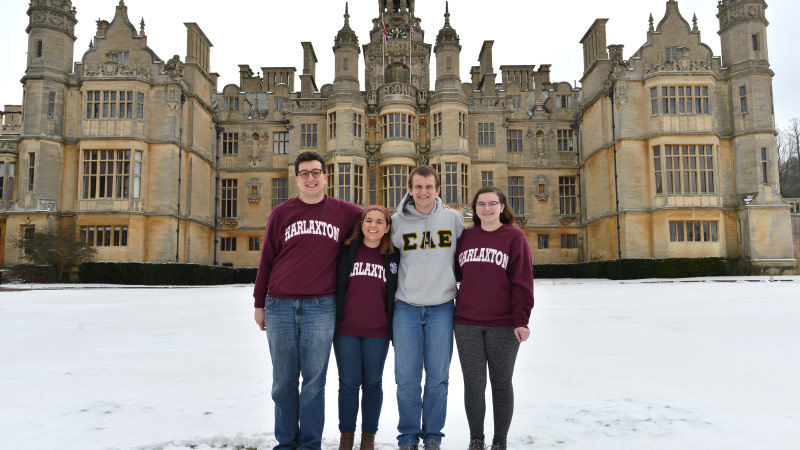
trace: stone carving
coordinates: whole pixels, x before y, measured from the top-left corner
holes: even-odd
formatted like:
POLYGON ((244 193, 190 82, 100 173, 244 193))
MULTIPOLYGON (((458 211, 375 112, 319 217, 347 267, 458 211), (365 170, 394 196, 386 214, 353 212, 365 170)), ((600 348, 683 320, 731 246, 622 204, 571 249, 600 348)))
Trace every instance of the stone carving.
POLYGON ((247 183, 248 195, 248 203, 259 203, 262 197, 261 194, 262 183, 259 179, 254 177, 250 179, 247 183))
POLYGON ((237 217, 221 217, 217 219, 217 221, 218 225, 227 226, 233 228, 239 227, 238 226, 239 222, 239 218, 237 217))
POLYGON ((167 75, 174 79, 181 78, 183 75, 183 67, 179 55, 174 55, 171 59, 166 62, 165 67, 165 71, 167 75))
POLYGON ((496 111, 502 111, 506 109, 506 102, 505 98, 499 97, 479 97, 475 98, 469 98, 469 107, 475 109, 488 109, 496 111))
POLYGON ((712 70, 713 66, 711 61, 694 61, 690 60, 686 57, 677 61, 672 61, 664 63, 647 64, 644 69, 645 74, 660 72, 708 72, 712 70))
POLYGON ((120 65, 113 62, 107 62, 105 65, 97 66, 95 70, 87 68, 83 70, 83 77, 89 78, 94 77, 132 77, 147 80, 151 80, 151 71, 147 68, 127 68, 123 65, 120 65))
POLYGON ((534 186, 535 186, 535 196, 538 201, 547 201, 550 195, 549 192, 549 182, 545 176, 541 176, 541 175, 536 178, 534 186))
POLYGON ((40 205, 39 210, 47 211, 50 212, 55 211, 56 200, 54 199, 40 198, 38 200, 40 205))

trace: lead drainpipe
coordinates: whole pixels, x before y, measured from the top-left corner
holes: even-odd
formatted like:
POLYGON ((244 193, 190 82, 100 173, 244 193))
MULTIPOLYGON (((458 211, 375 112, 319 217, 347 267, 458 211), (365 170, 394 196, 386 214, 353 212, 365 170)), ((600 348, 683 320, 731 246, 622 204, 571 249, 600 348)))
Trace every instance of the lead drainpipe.
POLYGON ((219 185, 220 181, 219 172, 219 151, 221 135, 224 131, 224 127, 218 126, 216 128, 216 139, 215 162, 215 197, 214 220, 213 258, 213 264, 214 266, 218 265, 217 258, 217 253, 218 239, 217 235, 218 229, 217 221, 218 217, 219 197, 219 185))
POLYGON ((579 245, 579 262, 585 262, 584 243, 583 212, 582 203, 582 174, 581 169, 582 165, 581 158, 581 153, 583 144, 582 140, 582 136, 580 132, 581 119, 577 119, 571 126, 575 131, 575 138, 577 142, 576 151, 576 159, 578 166, 577 181, 578 195, 578 205, 579 245))
POLYGON ((182 92, 181 94, 180 100, 181 104, 179 118, 180 116, 179 133, 179 157, 177 187, 177 193, 176 236, 176 245, 175 262, 179 262, 180 227, 180 210, 181 188, 181 178, 182 146, 183 122, 182 118, 183 114, 183 107, 187 97, 182 92))
POLYGON ((613 148, 614 172, 615 192, 616 214, 617 239, 618 243, 618 259, 622 259, 621 252, 621 234, 619 205, 618 182, 617 157, 617 149, 615 131, 614 97, 615 84, 612 84, 611 90, 610 90, 608 95, 611 102, 611 121, 613 148))

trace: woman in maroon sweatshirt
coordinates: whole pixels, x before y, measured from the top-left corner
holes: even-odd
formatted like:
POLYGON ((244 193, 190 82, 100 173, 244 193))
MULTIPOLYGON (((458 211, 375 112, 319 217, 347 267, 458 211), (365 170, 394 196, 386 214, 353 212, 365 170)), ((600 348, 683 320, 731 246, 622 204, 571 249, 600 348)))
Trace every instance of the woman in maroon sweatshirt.
POLYGON ((484 429, 486 377, 487 364, 491 381, 494 418, 494 438, 490 450, 505 450, 514 404, 512 380, 514 366, 520 343, 529 338, 528 322, 533 304, 533 281, 531 252, 527 238, 523 231, 513 226, 514 216, 501 189, 491 186, 484 186, 476 193, 472 201, 472 209, 474 226, 464 231, 457 244, 457 264, 462 280, 455 307, 454 330, 464 380, 465 394, 465 405, 470 431, 469 450, 484 450, 484 429))
POLYGON ((392 333, 392 324, 394 297, 397 285, 400 252, 393 247, 390 234, 391 216, 383 206, 371 205, 364 210, 354 228, 352 235, 345 241, 339 253, 337 279, 337 324, 333 344, 339 375, 339 390, 338 394, 340 441, 339 450, 352 450, 359 406, 359 390, 361 393, 361 450, 373 450, 383 400, 382 381, 384 366, 392 333))

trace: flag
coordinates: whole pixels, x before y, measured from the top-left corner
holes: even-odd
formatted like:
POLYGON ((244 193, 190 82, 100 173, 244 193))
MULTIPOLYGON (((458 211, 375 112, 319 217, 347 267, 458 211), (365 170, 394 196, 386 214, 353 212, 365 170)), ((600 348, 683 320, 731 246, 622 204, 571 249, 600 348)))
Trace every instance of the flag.
POLYGON ((388 33, 385 26, 383 14, 381 16, 381 25, 382 41, 384 46, 387 44, 388 40, 388 33))

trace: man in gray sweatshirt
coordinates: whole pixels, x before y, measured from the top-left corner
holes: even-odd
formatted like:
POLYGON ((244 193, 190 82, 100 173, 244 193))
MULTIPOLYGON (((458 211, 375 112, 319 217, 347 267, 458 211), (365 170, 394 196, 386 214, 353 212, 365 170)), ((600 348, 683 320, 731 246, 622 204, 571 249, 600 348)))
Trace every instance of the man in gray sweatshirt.
POLYGON ((454 265, 457 241, 465 228, 463 218, 454 210, 444 208, 440 197, 440 177, 431 166, 420 166, 412 171, 409 180, 408 192, 401 201, 392 219, 392 242, 401 252, 398 286, 395 297, 393 324, 393 335, 398 406, 399 410, 398 439, 400 450, 416 450, 421 437, 425 450, 439 450, 445 425, 450 365, 453 348, 453 319, 456 284, 454 265), (425 373, 424 394, 421 387, 423 368, 425 373))

